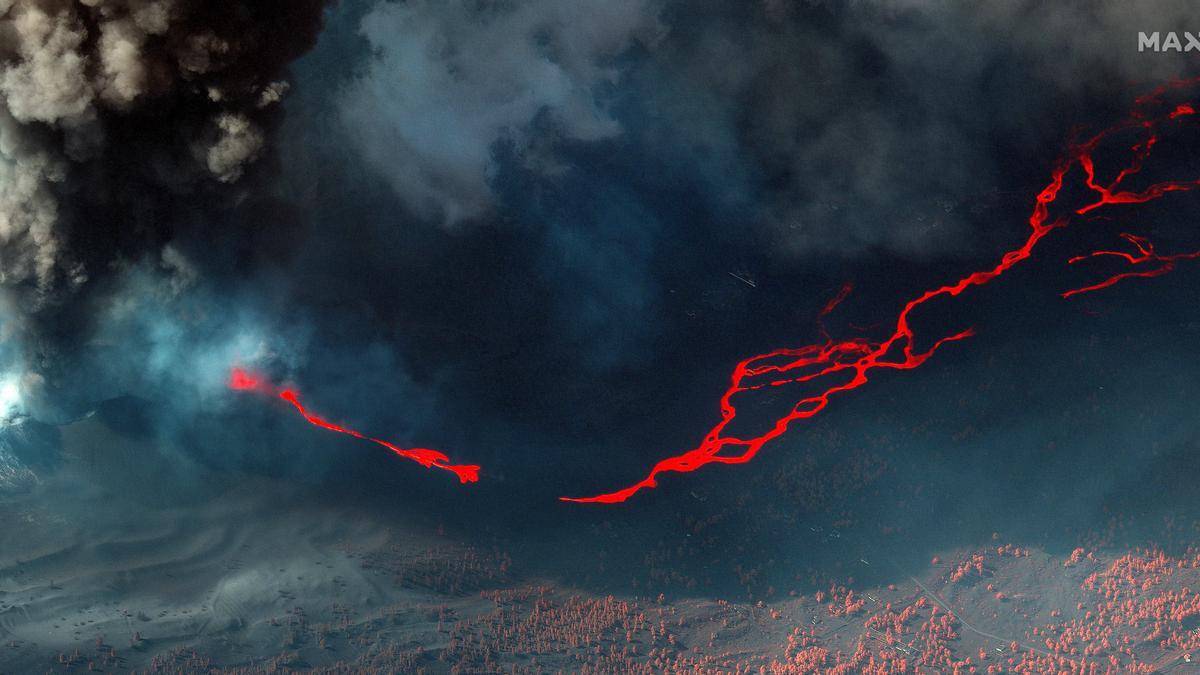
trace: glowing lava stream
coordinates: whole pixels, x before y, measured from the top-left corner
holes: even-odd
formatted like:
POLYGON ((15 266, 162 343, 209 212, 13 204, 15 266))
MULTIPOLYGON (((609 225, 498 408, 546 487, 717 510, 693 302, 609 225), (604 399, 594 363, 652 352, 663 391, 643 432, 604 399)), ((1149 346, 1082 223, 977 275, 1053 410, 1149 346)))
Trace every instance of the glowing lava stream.
MULTIPOLYGON (((860 338, 835 342, 820 324, 825 343, 795 348, 779 349, 744 359, 733 370, 730 386, 720 399, 721 418, 696 448, 658 462, 644 479, 619 491, 583 498, 560 497, 562 501, 592 503, 621 503, 641 490, 657 487, 657 475, 668 472, 688 473, 710 463, 741 464, 750 461, 765 444, 785 433, 792 422, 813 417, 827 406, 833 394, 856 389, 868 381, 868 373, 876 369, 908 370, 920 366, 944 344, 972 336, 971 329, 940 338, 924 351, 916 351, 909 320, 913 310, 938 297, 956 297, 970 288, 985 285, 1031 256, 1036 245, 1051 232, 1069 225, 1071 217, 1087 214, 1109 205, 1145 203, 1172 192, 1193 190, 1200 186, 1200 179, 1156 183, 1135 192, 1123 188, 1124 181, 1139 172, 1159 140, 1158 128, 1169 121, 1183 122, 1197 113, 1192 105, 1182 105, 1155 117, 1147 116, 1144 109, 1162 105, 1161 98, 1169 90, 1193 86, 1200 80, 1174 82, 1138 99, 1130 119, 1070 148, 1052 171, 1049 184, 1039 193, 1029 219, 1030 235, 1020 246, 1005 253, 993 267, 972 273, 952 284, 929 290, 904 305, 897 318, 893 334, 879 343, 860 338), (748 439, 725 435, 726 428, 739 414, 732 399, 739 394, 768 387, 807 382, 840 374, 843 380, 799 401, 765 433, 748 439), (1092 156, 1100 142, 1121 131, 1143 132, 1145 138, 1131 147, 1132 159, 1109 184, 1099 184, 1092 156), (1083 170, 1085 187, 1097 196, 1095 201, 1051 221, 1049 211, 1057 199, 1069 170, 1077 165, 1083 170), (720 454, 729 449, 741 451, 734 454, 720 454)), ((1123 235, 1139 252, 1135 254, 1103 250, 1068 260, 1072 264, 1099 257, 1120 257, 1133 266, 1154 265, 1149 269, 1128 271, 1092 285, 1063 293, 1063 298, 1108 287, 1128 278, 1158 276, 1170 272, 1179 260, 1200 258, 1200 252, 1169 256, 1157 255, 1148 240, 1132 235, 1123 235)), ((848 285, 819 313, 822 320, 851 291, 848 285)))
POLYGON ((461 483, 478 482, 479 466, 449 464, 449 457, 440 451, 424 448, 401 448, 391 443, 368 436, 352 429, 331 423, 310 412, 300 403, 298 394, 294 390, 288 389, 277 390, 262 379, 239 368, 232 368, 228 387, 234 390, 258 392, 278 396, 292 405, 309 423, 321 428, 340 433, 381 445, 397 455, 419 463, 426 468, 437 468, 455 473, 461 483))

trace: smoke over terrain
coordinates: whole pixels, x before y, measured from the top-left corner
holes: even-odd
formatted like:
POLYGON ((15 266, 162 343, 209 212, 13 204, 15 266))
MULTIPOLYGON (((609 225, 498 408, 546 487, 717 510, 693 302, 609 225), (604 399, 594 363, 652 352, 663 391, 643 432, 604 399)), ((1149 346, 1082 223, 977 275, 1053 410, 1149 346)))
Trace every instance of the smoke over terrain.
MULTIPOLYGON (((598 391, 631 398, 651 380, 672 387, 653 364, 697 332, 715 340, 756 313, 766 339, 794 311, 811 318, 833 287, 898 263, 935 278, 945 262, 978 260, 1020 235, 1017 214, 1074 128, 1111 121, 1133 97, 1155 84, 1188 75, 1186 59, 1116 50, 1130 24, 1169 29, 1187 23, 1187 3, 1104 4, 1085 14, 1013 2, 971 8, 939 3, 827 5, 779 2, 749 4, 581 1, 572 3, 343 3, 325 17, 325 3, 13 2, 4 13, 3 301, 8 308, 1 342, 8 414, 61 423, 117 395, 171 400, 167 426, 185 426, 224 403, 226 369, 240 360, 332 389, 331 400, 435 444, 465 416, 489 416, 553 435, 557 418, 614 430, 616 406, 583 404, 598 391), (329 30, 294 78, 286 68, 314 45, 326 18, 329 30), (773 274, 753 293, 735 279, 773 274), (1026 25, 1037 24, 1047 39, 1032 39, 1026 25), (400 420, 386 401, 404 401, 400 420)), ((728 364, 745 346, 708 344, 697 357, 728 364)), ((471 452, 491 453, 497 439, 465 439, 471 452)), ((770 340, 800 343, 810 338, 789 329, 770 340)), ((697 374, 709 369, 698 364, 667 372, 697 374)))
POLYGON ((161 285, 160 292, 174 293, 193 282, 205 264, 236 265, 236 254, 223 261, 205 249, 219 247, 229 235, 243 240, 273 226, 250 217, 250 210, 266 210, 253 166, 272 154, 267 144, 279 123, 281 99, 288 89, 285 67, 314 44, 322 19, 323 2, 87 1, 18 0, 0 5, 0 157, 0 280, 5 296, 4 348, 7 372, 32 412, 45 405, 44 415, 70 414, 76 406, 96 403, 96 392, 79 392, 80 381, 62 381, 80 365, 74 362, 108 322, 100 317, 128 303, 140 282, 161 285), (154 279, 131 281, 147 270, 154 279))
MULTIPOLYGON (((1045 625, 1085 618, 1096 591, 1127 600, 1114 569, 1154 573, 1175 603, 1195 568, 1197 434, 1190 402, 1200 393, 1197 205, 1199 71, 1193 53, 1138 51, 1138 33, 1195 28, 1195 2, 876 2, 609 0, 0 0, 0 519, 0 637, 0 671, 83 670, 76 646, 105 668, 158 672, 277 667, 488 672, 519 667, 625 673, 772 666, 779 672, 865 671, 868 657, 945 670, 1000 647, 1027 665, 1085 648, 1045 646, 1045 625), (1052 203, 1045 223, 1071 218, 1001 279, 928 302, 912 315, 913 349, 922 354, 940 337, 974 332, 910 368, 884 370, 766 443, 752 462, 673 472, 622 504, 561 504, 559 496, 602 495, 642 480, 657 462, 704 445, 743 358, 830 341, 848 353, 887 338, 906 302, 1005 260, 1028 239, 1037 204, 1052 203), (914 607, 897 644, 953 626, 959 641, 930 637, 921 657, 855 641, 893 620, 871 618, 887 604, 914 607), (1103 185, 1120 175, 1129 194, 1177 180, 1156 199, 1115 198, 1093 212, 1083 153, 1103 185), (1066 298, 1062 294, 1161 265, 1171 268, 1066 298), (1085 153, 1076 145, 1117 126, 1085 153)), ((799 400, 792 382, 739 391, 730 437, 760 437, 799 400)), ((1132 652, 1095 649, 1086 656, 1127 665, 1190 655, 1193 614, 1178 610, 1132 652)))

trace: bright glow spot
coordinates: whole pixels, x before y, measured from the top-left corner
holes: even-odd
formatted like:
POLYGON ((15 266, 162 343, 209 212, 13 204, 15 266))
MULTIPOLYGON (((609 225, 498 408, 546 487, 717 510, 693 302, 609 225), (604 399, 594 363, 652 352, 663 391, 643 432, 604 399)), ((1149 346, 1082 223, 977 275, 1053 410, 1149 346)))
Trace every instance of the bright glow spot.
POLYGON ((0 383, 0 416, 6 420, 11 419, 14 415, 20 411, 21 399, 21 393, 17 378, 9 378, 0 383))

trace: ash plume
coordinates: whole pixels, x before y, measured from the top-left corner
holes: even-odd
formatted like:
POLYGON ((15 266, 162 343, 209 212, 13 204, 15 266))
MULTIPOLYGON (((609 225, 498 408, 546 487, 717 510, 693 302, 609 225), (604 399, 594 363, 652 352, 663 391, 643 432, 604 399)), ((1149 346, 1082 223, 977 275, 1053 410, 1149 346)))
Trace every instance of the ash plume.
POLYGON ((246 205, 258 164, 269 155, 268 142, 280 117, 280 102, 288 89, 286 66, 316 43, 326 0, 244 0, 216 3, 199 0, 0 0, 0 291, 8 308, 0 325, 0 370, 29 397, 55 375, 57 356, 90 339, 95 313, 112 309, 114 293, 131 285, 113 273, 144 267, 155 271, 153 284, 170 293, 195 280, 197 253, 221 240, 224 230, 247 227, 237 211, 246 205))

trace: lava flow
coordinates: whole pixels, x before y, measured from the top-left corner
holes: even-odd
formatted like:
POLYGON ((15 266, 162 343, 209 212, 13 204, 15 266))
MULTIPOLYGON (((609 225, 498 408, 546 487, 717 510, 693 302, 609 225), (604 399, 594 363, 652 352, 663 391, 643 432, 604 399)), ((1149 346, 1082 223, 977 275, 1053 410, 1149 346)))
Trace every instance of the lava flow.
POLYGON ((1192 260, 1200 258, 1200 251, 1169 255, 1155 254, 1152 242, 1143 237, 1123 232, 1121 236, 1132 244, 1138 250, 1137 254, 1121 251, 1112 251, 1102 250, 1069 259, 1068 263, 1072 264, 1095 258, 1106 257, 1114 257, 1126 260, 1132 266, 1153 265, 1147 269, 1140 269, 1119 273, 1099 283, 1067 291, 1062 294, 1064 298, 1109 287, 1126 279, 1138 277, 1143 278, 1150 278, 1164 275, 1174 270, 1177 262, 1185 260, 1192 260))
POLYGON ((352 429, 331 423, 307 410, 301 403, 297 392, 291 389, 277 389, 259 377, 239 368, 232 368, 228 385, 232 390, 251 391, 278 396, 289 403, 311 424, 318 427, 364 440, 383 446, 395 454, 419 463, 426 468, 436 468, 452 472, 457 475, 461 483, 478 482, 479 466, 449 464, 449 457, 440 451, 424 448, 401 448, 389 442, 374 438, 352 429))
MULTIPOLYGON (((720 399, 721 418, 697 447, 658 462, 643 480, 615 492, 582 498, 561 497, 564 502, 621 503, 643 489, 656 488, 658 475, 668 472, 690 473, 708 464, 741 464, 750 461, 765 444, 785 433, 794 421, 813 417, 826 408, 832 395, 862 387, 868 380, 868 374, 877 369, 908 370, 924 364, 942 345, 972 336, 970 329, 939 338, 923 350, 917 350, 909 316, 918 308, 937 298, 956 297, 971 288, 988 284, 1031 256, 1038 243, 1051 232, 1068 226, 1072 220, 1111 205, 1145 203, 1171 193, 1200 188, 1200 179, 1154 183, 1139 190, 1125 189, 1126 181, 1139 173, 1161 137, 1159 132, 1166 124, 1182 125, 1197 114, 1193 105, 1179 105, 1167 112, 1161 112, 1166 92, 1196 85, 1200 80, 1174 82, 1138 99, 1132 115, 1125 121, 1071 147, 1053 169, 1048 185, 1038 194, 1028 222, 1031 230, 1023 244, 1003 254, 994 266, 963 277, 955 283, 932 289, 907 302, 898 314, 892 335, 877 343, 861 337, 835 342, 819 322, 824 343, 776 350, 746 358, 735 366, 730 385, 720 399), (733 399, 739 394, 765 388, 813 381, 832 377, 836 383, 800 400, 765 433, 747 439, 726 434, 726 429, 739 415, 733 399), (1093 156, 1099 145, 1121 131, 1138 134, 1141 140, 1130 148, 1131 160, 1106 185, 1099 182, 1093 156), (1094 201, 1052 219, 1049 210, 1057 200, 1070 170, 1077 166, 1082 170, 1084 187, 1094 195, 1094 201), (1160 109, 1154 116, 1146 111, 1160 109)), ((1063 297, 1103 289, 1129 278, 1158 276, 1170 272, 1180 260, 1200 258, 1200 252, 1166 256, 1155 253, 1152 244, 1142 236, 1122 235, 1138 250, 1137 254, 1103 250, 1068 260, 1072 264, 1100 257, 1119 257, 1135 268, 1095 284, 1062 293, 1063 297)), ((848 285, 819 314, 821 321, 851 292, 848 285)))

